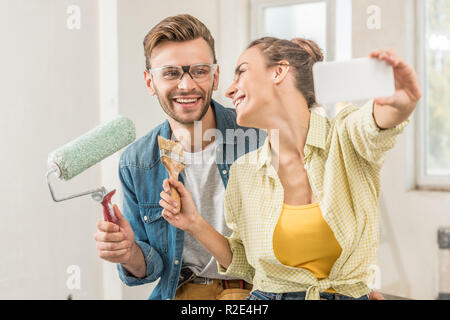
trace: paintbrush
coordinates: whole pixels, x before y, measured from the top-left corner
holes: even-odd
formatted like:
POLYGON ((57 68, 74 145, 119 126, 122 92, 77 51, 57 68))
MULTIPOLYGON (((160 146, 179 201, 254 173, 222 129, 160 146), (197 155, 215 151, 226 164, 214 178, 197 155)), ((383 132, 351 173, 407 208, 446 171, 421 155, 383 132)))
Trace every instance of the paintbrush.
MULTIPOLYGON (((183 149, 182 145, 178 142, 165 139, 158 135, 158 142, 160 153, 161 160, 163 164, 169 173, 169 177, 174 179, 178 181, 178 177, 180 173, 184 168, 184 160, 183 149)), ((177 190, 172 186, 170 186, 170 191, 172 198, 174 198, 178 204, 179 211, 181 209, 181 205, 180 196, 177 190)))

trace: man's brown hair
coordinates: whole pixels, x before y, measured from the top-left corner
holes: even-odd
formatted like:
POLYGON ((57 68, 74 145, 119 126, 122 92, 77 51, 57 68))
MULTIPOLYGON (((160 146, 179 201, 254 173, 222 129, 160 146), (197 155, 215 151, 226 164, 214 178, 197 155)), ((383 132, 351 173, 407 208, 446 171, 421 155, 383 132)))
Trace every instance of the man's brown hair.
POLYGON ((197 38, 203 38, 208 44, 212 51, 214 62, 212 63, 217 63, 216 59, 214 39, 209 30, 203 23, 191 15, 185 14, 168 17, 160 22, 150 30, 144 39, 143 43, 146 60, 146 67, 148 71, 151 67, 150 60, 153 49, 162 41, 171 41, 180 42, 199 39, 197 38))

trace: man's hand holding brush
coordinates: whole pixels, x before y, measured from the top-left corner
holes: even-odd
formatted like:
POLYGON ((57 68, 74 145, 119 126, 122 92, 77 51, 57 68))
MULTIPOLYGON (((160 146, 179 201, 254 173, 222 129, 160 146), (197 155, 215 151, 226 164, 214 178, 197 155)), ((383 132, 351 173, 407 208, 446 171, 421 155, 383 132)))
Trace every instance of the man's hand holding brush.
POLYGON ((163 183, 163 191, 160 193, 161 199, 159 203, 163 208, 162 215, 165 220, 174 226, 189 233, 209 251, 223 267, 227 268, 231 264, 232 258, 232 252, 229 246, 227 239, 219 233, 199 214, 195 204, 190 193, 181 182, 174 179, 166 179, 163 183), (181 204, 181 212, 175 199, 169 194, 171 186, 177 189, 180 196, 181 204))

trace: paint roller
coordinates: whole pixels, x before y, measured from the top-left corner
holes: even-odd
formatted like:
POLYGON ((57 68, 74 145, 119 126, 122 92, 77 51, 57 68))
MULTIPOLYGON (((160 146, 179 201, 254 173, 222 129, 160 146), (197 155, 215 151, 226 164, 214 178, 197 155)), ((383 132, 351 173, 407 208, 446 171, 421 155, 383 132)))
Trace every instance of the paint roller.
POLYGON ((117 218, 115 214, 111 203, 111 199, 116 190, 109 192, 103 186, 97 189, 76 194, 61 198, 56 198, 51 182, 51 177, 55 176, 62 180, 67 181, 133 142, 136 138, 136 132, 134 123, 126 117, 119 115, 112 120, 104 124, 100 125, 83 135, 50 153, 48 157, 48 170, 46 175, 47 181, 52 198, 56 202, 60 202, 82 196, 89 195, 103 206, 103 214, 106 221, 117 223, 117 218))

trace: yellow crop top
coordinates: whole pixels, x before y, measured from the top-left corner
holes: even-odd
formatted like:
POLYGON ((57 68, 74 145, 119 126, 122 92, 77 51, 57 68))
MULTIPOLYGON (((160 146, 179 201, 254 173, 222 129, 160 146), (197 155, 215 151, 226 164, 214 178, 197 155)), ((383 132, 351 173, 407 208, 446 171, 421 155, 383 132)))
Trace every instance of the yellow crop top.
MULTIPOLYGON (((273 238, 273 246, 275 255, 279 261, 285 265, 306 269, 313 273, 316 278, 320 280, 328 277, 332 267, 340 255, 342 250, 333 233, 329 226, 323 218, 318 202, 309 205, 299 206, 295 206, 283 204, 279 219, 275 228, 273 238)), ((331 287, 327 292, 335 292, 331 287)))

